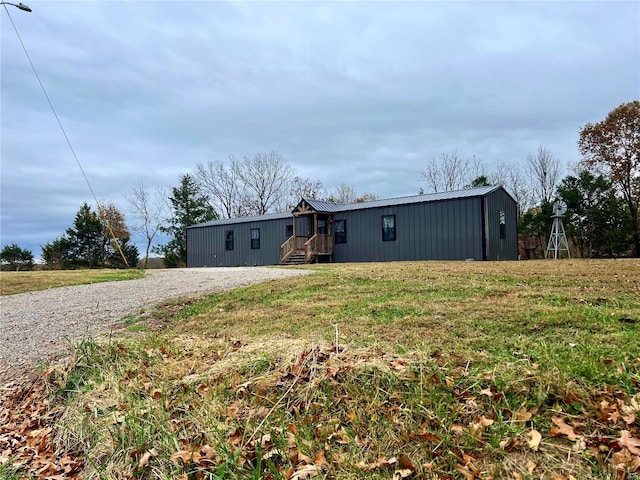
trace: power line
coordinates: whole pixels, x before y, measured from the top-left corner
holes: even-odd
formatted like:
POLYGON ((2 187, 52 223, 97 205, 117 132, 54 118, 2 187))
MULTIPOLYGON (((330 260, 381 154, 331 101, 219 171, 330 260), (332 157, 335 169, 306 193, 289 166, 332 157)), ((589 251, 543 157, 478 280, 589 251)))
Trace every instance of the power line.
POLYGON ((109 222, 101 206, 76 153, 48 94, 23 41, 8 9, 6 4, 2 4, 8 16, 25 54, 45 97, 62 132, 68 146, 71 151, 93 197, 95 201, 100 214, 104 221, 110 233, 126 266, 130 267, 118 240, 115 235, 109 222))

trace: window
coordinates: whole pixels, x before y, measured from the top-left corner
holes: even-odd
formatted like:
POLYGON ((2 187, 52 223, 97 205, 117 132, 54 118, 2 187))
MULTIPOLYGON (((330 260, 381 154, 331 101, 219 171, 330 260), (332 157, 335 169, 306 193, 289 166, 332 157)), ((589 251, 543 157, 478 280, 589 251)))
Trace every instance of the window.
POLYGON ((334 224, 335 232, 335 237, 334 244, 347 244, 346 229, 346 220, 336 220, 334 224))
POLYGON ((225 249, 229 251, 230 250, 234 250, 234 234, 233 230, 231 230, 225 232, 225 249))
POLYGON ((287 239, 293 235, 293 225, 286 225, 286 235, 287 239))
POLYGON ((326 235, 327 233, 327 221, 324 219, 318 219, 317 224, 317 234, 322 234, 326 235))
POLYGON ((499 238, 501 239, 505 239, 506 237, 506 215, 504 211, 499 211, 499 238))
POLYGON ((396 232, 395 215, 383 215, 382 218, 382 241, 396 241, 396 232))
POLYGON ((258 228, 252 228, 251 231, 251 249, 259 249, 260 247, 260 229, 258 228))

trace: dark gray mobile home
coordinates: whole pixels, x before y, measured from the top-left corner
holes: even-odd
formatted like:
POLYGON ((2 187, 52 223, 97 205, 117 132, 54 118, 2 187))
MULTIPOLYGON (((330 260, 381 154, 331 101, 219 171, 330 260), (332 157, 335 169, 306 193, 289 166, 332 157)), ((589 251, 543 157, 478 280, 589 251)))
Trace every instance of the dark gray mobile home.
POLYGON ((472 188, 458 191, 419 195, 351 204, 340 204, 303 198, 292 212, 212 221, 187 228, 187 263, 188 267, 293 264, 320 262, 362 262, 428 260, 516 260, 518 256, 517 235, 517 205, 513 198, 500 186, 472 188))

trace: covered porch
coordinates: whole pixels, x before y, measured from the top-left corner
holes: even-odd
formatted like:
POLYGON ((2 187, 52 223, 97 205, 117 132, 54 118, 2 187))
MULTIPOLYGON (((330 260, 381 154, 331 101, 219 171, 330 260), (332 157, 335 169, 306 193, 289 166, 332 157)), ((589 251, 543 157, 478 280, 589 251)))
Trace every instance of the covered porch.
POLYGON ((333 218, 327 207, 333 204, 325 202, 303 199, 292 212, 293 220, 289 238, 280 246, 280 264, 302 264, 326 262, 332 262, 333 248, 333 218))

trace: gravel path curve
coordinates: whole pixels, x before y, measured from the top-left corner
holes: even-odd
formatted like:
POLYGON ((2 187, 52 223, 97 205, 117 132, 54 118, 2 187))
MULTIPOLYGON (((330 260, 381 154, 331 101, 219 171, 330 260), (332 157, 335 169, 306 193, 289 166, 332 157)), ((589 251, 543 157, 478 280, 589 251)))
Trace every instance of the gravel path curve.
POLYGON ((278 279, 310 273, 304 270, 252 267, 236 267, 232 268, 206 268, 149 270, 143 279, 54 288, 49 290, 4 296, 0 297, 0 385, 17 378, 32 369, 39 361, 66 351, 76 342, 108 331, 124 317, 137 312, 143 307, 150 307, 164 300, 184 296, 195 296, 278 279))

